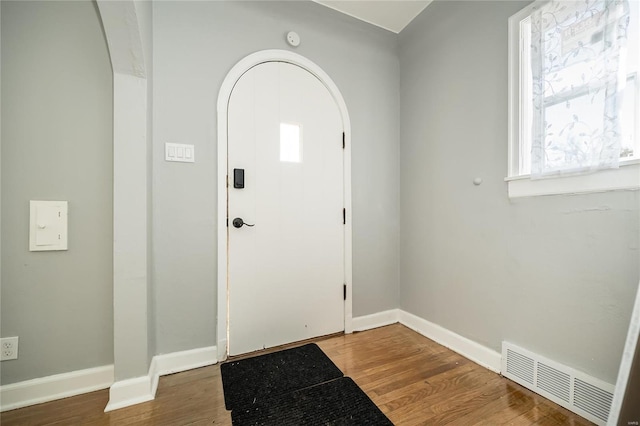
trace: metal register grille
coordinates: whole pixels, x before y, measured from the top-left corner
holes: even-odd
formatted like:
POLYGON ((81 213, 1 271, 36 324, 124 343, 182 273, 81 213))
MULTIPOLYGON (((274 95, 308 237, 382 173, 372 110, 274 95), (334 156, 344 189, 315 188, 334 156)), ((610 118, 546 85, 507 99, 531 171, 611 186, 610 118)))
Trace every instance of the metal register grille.
POLYGON ((507 361, 507 372, 525 381, 530 384, 534 384, 534 360, 511 350, 508 350, 507 361))
POLYGON ((539 362, 537 372, 537 386, 542 389, 559 398, 568 403, 570 400, 570 375, 562 372, 543 363, 539 362))
POLYGON ((574 405, 592 414, 606 423, 608 417, 612 401, 612 394, 579 379, 575 379, 574 392, 574 405))
POLYGON ((509 343, 503 341, 502 360, 502 375, 546 397, 564 407, 600 425, 605 425, 607 420, 611 405, 614 386, 566 366, 555 362, 509 343))

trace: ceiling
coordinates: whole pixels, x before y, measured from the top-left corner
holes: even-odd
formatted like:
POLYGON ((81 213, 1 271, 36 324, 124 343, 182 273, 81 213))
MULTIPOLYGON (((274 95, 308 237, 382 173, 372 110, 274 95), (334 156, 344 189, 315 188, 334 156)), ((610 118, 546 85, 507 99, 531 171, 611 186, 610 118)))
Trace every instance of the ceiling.
POLYGON ((398 33, 418 15, 423 10, 430 4, 432 0, 312 0, 318 3, 353 17, 396 33, 398 33))

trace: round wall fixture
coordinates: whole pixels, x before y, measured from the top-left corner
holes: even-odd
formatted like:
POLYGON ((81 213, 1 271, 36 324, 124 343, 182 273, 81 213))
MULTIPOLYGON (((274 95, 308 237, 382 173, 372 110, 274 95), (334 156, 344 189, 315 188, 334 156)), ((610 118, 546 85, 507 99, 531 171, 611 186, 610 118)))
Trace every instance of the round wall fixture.
POLYGON ((299 46, 300 42, 300 38, 298 34, 293 31, 291 31, 287 33, 286 37, 288 44, 294 47, 295 47, 299 46))

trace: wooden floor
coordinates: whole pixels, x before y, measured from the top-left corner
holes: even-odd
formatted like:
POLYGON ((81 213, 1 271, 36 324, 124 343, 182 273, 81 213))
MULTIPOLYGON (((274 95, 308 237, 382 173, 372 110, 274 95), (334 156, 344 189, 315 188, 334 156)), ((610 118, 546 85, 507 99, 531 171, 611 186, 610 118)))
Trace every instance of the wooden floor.
MULTIPOLYGON (((587 425, 591 423, 524 388, 480 366, 401 325, 394 325, 344 336, 333 336, 316 342, 341 370, 361 387, 390 419, 396 425, 575 425, 587 425)), ((25 425, 231 425, 230 414, 225 410, 222 389, 219 364, 160 378, 156 400, 108 413, 102 413, 108 399, 108 391, 104 390, 0 414, 1 426, 25 425)))

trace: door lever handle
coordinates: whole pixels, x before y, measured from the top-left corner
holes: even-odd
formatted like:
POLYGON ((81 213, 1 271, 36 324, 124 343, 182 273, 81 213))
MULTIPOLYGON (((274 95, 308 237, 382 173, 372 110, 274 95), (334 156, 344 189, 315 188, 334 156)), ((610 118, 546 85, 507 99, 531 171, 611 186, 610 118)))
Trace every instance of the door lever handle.
POLYGON ((252 227, 256 224, 249 224, 244 222, 242 218, 234 218, 232 222, 233 226, 236 228, 240 228, 244 225, 245 226, 252 227))

